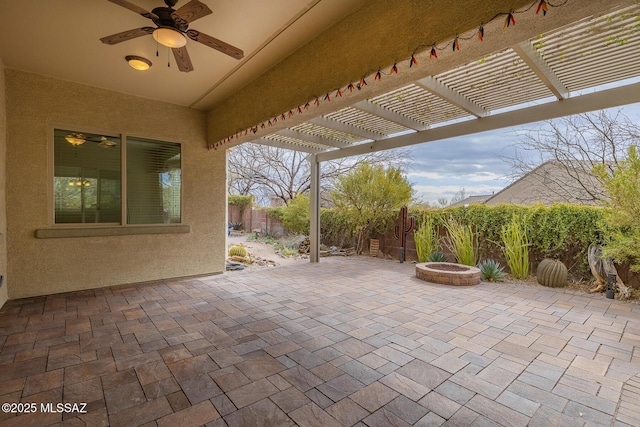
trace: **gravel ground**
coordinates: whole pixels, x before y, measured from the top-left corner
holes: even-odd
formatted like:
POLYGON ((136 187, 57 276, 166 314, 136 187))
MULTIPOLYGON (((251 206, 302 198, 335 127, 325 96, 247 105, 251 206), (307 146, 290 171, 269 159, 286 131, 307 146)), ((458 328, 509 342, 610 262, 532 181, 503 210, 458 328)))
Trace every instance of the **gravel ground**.
MULTIPOLYGON (((246 246, 248 251, 253 258, 261 258, 265 260, 269 260, 275 262, 276 266, 281 265, 304 262, 309 262, 308 258, 304 258, 297 256, 285 257, 275 252, 275 249, 273 245, 263 243, 255 241, 247 241, 248 234, 232 233, 232 235, 227 237, 227 241, 228 245, 239 244, 246 246)), ((257 263, 245 265, 245 268, 269 268, 266 266, 262 266, 257 263)))

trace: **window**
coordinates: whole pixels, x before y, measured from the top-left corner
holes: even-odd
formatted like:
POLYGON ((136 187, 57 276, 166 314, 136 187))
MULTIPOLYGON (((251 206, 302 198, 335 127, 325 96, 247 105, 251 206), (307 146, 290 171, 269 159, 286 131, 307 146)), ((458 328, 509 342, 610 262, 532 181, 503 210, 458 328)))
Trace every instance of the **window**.
POLYGON ((180 223, 180 200, 181 178, 180 149, 179 144, 129 137, 126 142, 127 186, 127 223, 136 224, 180 223))
POLYGON ((124 137, 56 129, 54 133, 54 180, 55 224, 164 224, 181 222, 181 149, 180 144, 132 137, 124 137), (122 167, 123 161, 127 166, 125 175, 122 167), (126 190, 122 185, 126 181, 126 190))

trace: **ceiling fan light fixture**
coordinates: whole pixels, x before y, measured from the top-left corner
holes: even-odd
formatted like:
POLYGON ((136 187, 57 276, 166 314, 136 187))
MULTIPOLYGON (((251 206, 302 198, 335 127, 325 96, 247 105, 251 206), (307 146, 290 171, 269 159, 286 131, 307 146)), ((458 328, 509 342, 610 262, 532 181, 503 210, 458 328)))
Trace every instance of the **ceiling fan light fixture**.
POLYGON ((129 65, 136 70, 142 71, 147 70, 151 67, 152 63, 148 59, 138 56, 133 55, 129 55, 125 57, 125 58, 129 65))
POLYGON ((70 134, 65 136, 65 140, 74 146, 78 146, 84 144, 86 140, 74 134, 70 134))
POLYGON ((155 29, 152 34, 155 40, 162 45, 171 48, 179 48, 184 46, 187 44, 187 40, 185 36, 179 31, 169 27, 160 27, 155 29))

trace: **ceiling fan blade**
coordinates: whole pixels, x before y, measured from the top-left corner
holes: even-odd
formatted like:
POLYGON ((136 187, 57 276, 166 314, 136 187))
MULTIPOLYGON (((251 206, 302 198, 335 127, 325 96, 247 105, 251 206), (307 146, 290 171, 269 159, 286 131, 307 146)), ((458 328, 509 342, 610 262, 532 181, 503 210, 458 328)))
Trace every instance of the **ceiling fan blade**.
POLYGON ((199 32, 195 30, 188 30, 186 33, 189 38, 228 55, 236 59, 240 59, 244 57, 244 54, 242 50, 206 34, 199 32))
POLYGON ((173 53, 179 70, 183 72, 189 72, 194 70, 194 69, 187 51, 186 47, 182 47, 178 48, 172 48, 173 53))
POLYGON ((208 15, 212 13, 208 6, 198 0, 192 0, 187 3, 175 11, 174 13, 178 15, 181 19, 189 23, 208 15))
POLYGON ((152 34, 155 28, 149 27, 143 27, 141 28, 129 30, 119 33, 104 37, 100 39, 103 43, 113 45, 119 43, 145 35, 152 34))
POLYGON ((136 5, 125 0, 107 0, 113 3, 128 9, 141 15, 146 18, 150 19, 155 20, 159 19, 159 17, 153 13, 150 12, 136 5))

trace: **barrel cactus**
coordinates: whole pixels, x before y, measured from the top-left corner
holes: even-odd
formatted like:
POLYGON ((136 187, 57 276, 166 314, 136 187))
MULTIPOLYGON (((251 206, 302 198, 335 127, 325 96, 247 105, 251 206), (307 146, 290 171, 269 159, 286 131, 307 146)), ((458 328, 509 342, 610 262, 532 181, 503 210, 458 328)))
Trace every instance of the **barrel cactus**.
POLYGON ((229 256, 232 256, 245 257, 248 255, 247 248, 241 245, 232 245, 229 249, 229 256))
POLYGON ((538 283, 544 286, 553 287, 564 287, 567 283, 567 268, 561 261, 552 259, 543 259, 538 266, 536 273, 538 283))

